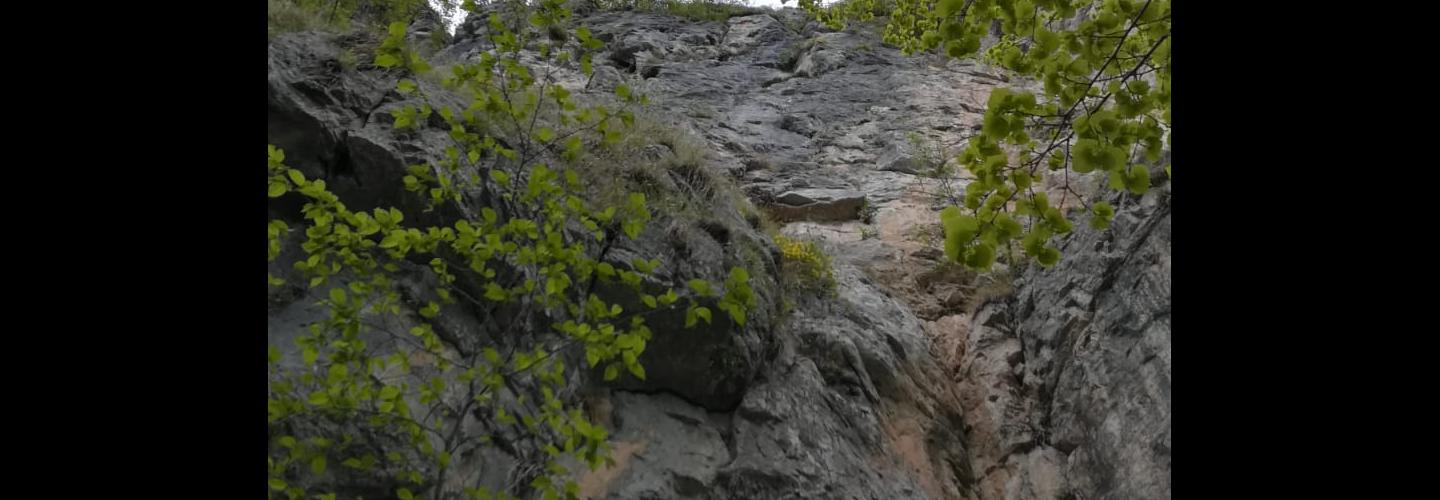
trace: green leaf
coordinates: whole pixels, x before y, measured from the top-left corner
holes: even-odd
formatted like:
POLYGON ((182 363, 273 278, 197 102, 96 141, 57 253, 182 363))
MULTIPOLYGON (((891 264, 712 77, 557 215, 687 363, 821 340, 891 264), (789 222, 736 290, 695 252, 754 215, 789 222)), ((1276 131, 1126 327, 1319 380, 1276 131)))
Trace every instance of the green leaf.
POLYGON ((995 250, 994 246, 988 243, 981 243, 972 248, 967 258, 966 264, 971 268, 983 270, 987 270, 991 267, 995 260, 995 250))
POLYGON ((553 140, 555 135, 553 130, 549 128, 542 128, 537 132, 537 137, 539 141, 544 142, 549 142, 553 140))
POLYGON ((1148 168, 1141 165, 1133 165, 1125 179, 1125 187, 1132 193, 1138 195, 1142 195, 1147 192, 1150 185, 1150 178, 1148 168))
POLYGON ((604 381, 610 381, 615 380, 619 374, 619 368, 617 364, 612 364, 606 367, 604 374, 604 381))
POLYGON ((277 441, 283 446, 288 449, 293 448, 298 444, 295 438, 291 436, 283 436, 277 441))
POLYGON ((943 18, 947 18, 954 14, 958 13, 966 2, 963 0, 940 0, 938 7, 938 14, 943 18))
POLYGON ((414 92, 417 87, 415 82, 411 80, 407 79, 401 79, 397 85, 397 89, 400 93, 405 94, 410 94, 414 92))
POLYGON ((391 68, 399 65, 401 61, 399 58, 391 54, 380 54, 375 59, 375 65, 384 68, 391 68))
POLYGON ((1048 208, 1044 213, 1044 218, 1047 223, 1056 233, 1063 234, 1069 233, 1072 229, 1072 225, 1070 222, 1058 208, 1048 208))
POLYGON ((1042 266, 1049 267, 1053 266, 1058 262, 1060 255, 1059 250, 1051 247, 1045 247, 1037 256, 1037 260, 1042 266))
POLYGON ((317 475, 323 474, 326 468, 326 459, 324 455, 317 455, 310 461, 311 471, 317 475))
POLYGON ((1016 171, 1012 176, 1013 181, 1017 189, 1024 190, 1031 186, 1032 179, 1030 175, 1023 171, 1016 171))
POLYGON ((414 496, 412 492, 405 488, 398 488, 396 491, 397 496, 402 500, 413 500, 414 496))
POLYGON ((706 307, 697 307, 695 310, 696 315, 700 318, 704 320, 707 324, 711 324, 712 320, 711 315, 711 311, 706 307))
POLYGON ((688 281, 688 285, 698 294, 703 297, 711 295, 710 283, 702 279, 695 278, 688 281))
POLYGON ((745 325, 746 317, 744 309, 737 304, 729 304, 729 307, 723 307, 729 314, 734 322, 738 325, 743 327, 745 325))
POLYGON ((269 485, 272 490, 277 491, 282 491, 286 489, 288 485, 283 479, 277 478, 270 478, 269 481, 269 485))
POLYGON ((1111 170, 1111 166, 1118 160, 1114 149, 1106 146, 1093 139, 1079 139, 1072 151, 1072 167, 1076 173, 1088 173, 1095 170, 1111 170))
POLYGON ((508 294, 505 289, 494 282, 490 282, 486 284, 486 290, 484 296, 487 299, 494 301, 503 301, 508 298, 508 294))
POLYGON ((951 206, 941 211, 942 226, 945 233, 945 252, 951 261, 959 262, 961 257, 961 250, 973 239, 979 228, 979 221, 972 216, 961 214, 957 207, 951 206))
POLYGON ((742 283, 748 283, 750 278, 747 270, 742 267, 733 267, 730 274, 730 281, 737 284, 742 283))
POLYGON ((268 189, 268 196, 271 198, 279 197, 288 192, 288 186, 282 182, 270 182, 268 189))
POLYGON ((304 174, 297 170, 291 169, 287 171, 287 175, 292 182, 298 186, 303 186, 305 182, 304 174))
POLYGON ((633 362, 631 363, 627 363, 627 367, 630 373, 637 378, 644 381, 646 377, 646 373, 643 367, 637 362, 633 362))
POLYGON ((1126 189, 1127 179, 1125 172, 1116 170, 1109 173, 1109 187, 1115 190, 1122 190, 1126 189))
POLYGON ((1101 230, 1106 229, 1114 216, 1114 211, 1110 204, 1102 201, 1097 203, 1092 206, 1092 211, 1093 215, 1090 220, 1091 227, 1101 230))

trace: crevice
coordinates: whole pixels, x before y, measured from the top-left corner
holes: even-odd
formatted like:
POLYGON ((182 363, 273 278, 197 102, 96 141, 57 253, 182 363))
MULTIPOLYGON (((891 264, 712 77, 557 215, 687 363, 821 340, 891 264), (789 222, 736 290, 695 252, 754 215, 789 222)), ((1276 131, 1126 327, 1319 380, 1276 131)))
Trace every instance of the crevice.
POLYGON ((695 407, 700 408, 708 412, 728 414, 736 411, 740 405, 739 401, 729 408, 712 408, 706 405, 693 400, 671 389, 665 388, 646 389, 628 388, 612 388, 612 392, 621 392, 639 395, 648 396, 668 395, 676 397, 685 403, 695 407))
POLYGON ((373 106, 366 112, 364 114, 359 128, 363 128, 368 125, 369 118, 376 113, 380 107, 387 103, 391 93, 387 91, 388 92, 383 93, 373 106))
POLYGON ((357 187, 363 187, 363 183, 360 176, 356 175, 356 170, 350 154, 348 143, 348 132, 342 131, 341 135, 338 139, 331 160, 326 164, 327 178, 332 178, 340 176, 348 177, 354 181, 357 187))

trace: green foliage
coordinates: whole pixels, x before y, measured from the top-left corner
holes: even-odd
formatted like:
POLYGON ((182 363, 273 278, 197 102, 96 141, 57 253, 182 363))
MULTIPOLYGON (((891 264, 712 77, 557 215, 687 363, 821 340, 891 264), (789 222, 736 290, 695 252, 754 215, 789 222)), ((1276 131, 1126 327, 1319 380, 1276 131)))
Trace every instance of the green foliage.
POLYGON ((844 0, 833 2, 827 7, 821 9, 819 0, 798 0, 798 6, 815 16, 816 20, 833 29, 842 29, 847 21, 867 21, 879 16, 889 15, 898 3, 892 0, 844 0))
MULTIPOLYGON (((956 58, 975 57, 994 23, 1000 24, 1002 36, 980 58, 1044 85, 1040 94, 1002 88, 991 92, 980 134, 972 138, 957 160, 974 179, 965 187, 964 199, 954 198, 952 209, 942 213, 947 256, 974 268, 987 268, 1009 240, 1019 237, 1026 254, 1047 267, 1056 263, 1061 255, 1049 240, 1073 229, 1066 215, 1049 203, 1040 181, 1049 176, 1063 182, 1061 206, 1071 195, 1086 207, 1091 227, 1106 228, 1115 211, 1110 205, 1091 204, 1070 187, 1071 174, 1099 173, 1111 189, 1141 196, 1153 185, 1149 167, 1159 161, 1170 140, 1170 0, 895 0, 884 33, 884 40, 908 53, 937 50, 956 58), (1069 31, 1056 28, 1087 5, 1089 14, 1069 31)), ((848 21, 862 21, 874 17, 863 0, 822 7, 814 0, 800 0, 800 5, 820 20, 838 27, 848 21)))
MULTIPOLYGON (((444 119, 452 144, 445 158, 409 168, 404 188, 422 199, 429 211, 448 203, 489 200, 477 215, 436 226, 422 226, 395 207, 354 212, 319 179, 310 179, 285 164, 285 152, 271 145, 268 152, 268 196, 303 198, 303 222, 269 222, 269 261, 277 259, 283 238, 304 236, 304 256, 293 264, 328 315, 296 339, 303 368, 282 368, 279 348, 271 346, 269 487, 292 498, 329 497, 340 473, 376 474, 395 485, 394 496, 446 498, 460 494, 439 490, 458 455, 503 440, 536 465, 527 486, 547 498, 575 498, 578 490, 560 461, 566 454, 594 467, 606 460, 608 432, 591 422, 566 397, 565 353, 581 353, 587 366, 611 381, 625 372, 642 380, 647 374, 638 360, 652 336, 644 315, 688 301, 687 323, 714 322, 709 302, 740 326, 756 303, 747 269, 734 267, 723 284, 696 279, 658 294, 642 285, 660 264, 658 260, 615 261, 609 250, 620 242, 638 238, 652 217, 648 197, 637 191, 614 203, 595 203, 586 191, 590 173, 579 168, 590 154, 603 152, 624 139, 633 120, 629 108, 644 103, 644 95, 620 92, 621 109, 583 105, 520 62, 530 37, 562 29, 574 34, 552 44, 546 58, 561 64, 585 59, 602 46, 582 28, 569 30, 569 13, 558 0, 543 0, 528 8, 531 29, 513 30, 497 16, 491 16, 490 48, 478 63, 456 65, 442 84, 474 97, 467 108, 433 106, 424 86, 402 76, 395 89, 424 103, 399 107, 392 113, 397 134, 426 127, 434 114, 444 119), (435 322, 461 302, 488 319, 489 337, 507 340, 467 353, 443 341, 435 322), (402 297, 395 274, 422 261, 437 285, 422 297, 402 297), (630 311, 595 294, 598 286, 630 292, 644 307, 630 311), (480 417, 490 432, 481 436, 465 431, 457 414, 480 417), (370 345, 362 334, 372 331, 390 337, 394 346, 370 345), (334 434, 301 423, 324 421, 334 434), (395 323, 411 323, 407 331, 392 331, 395 323), (418 300, 411 316, 404 302, 418 300)), ((393 23, 376 55, 376 65, 405 76, 429 71, 429 65, 406 43, 404 23, 393 23)), ((464 493, 470 498, 500 498, 510 494, 466 486, 464 493)))
POLYGON ((1015 51, 1020 50, 1020 46, 1021 38, 1012 34, 1006 34, 1000 40, 984 51, 979 59, 985 63, 997 66, 1003 66, 1007 58, 1011 56, 1015 51))

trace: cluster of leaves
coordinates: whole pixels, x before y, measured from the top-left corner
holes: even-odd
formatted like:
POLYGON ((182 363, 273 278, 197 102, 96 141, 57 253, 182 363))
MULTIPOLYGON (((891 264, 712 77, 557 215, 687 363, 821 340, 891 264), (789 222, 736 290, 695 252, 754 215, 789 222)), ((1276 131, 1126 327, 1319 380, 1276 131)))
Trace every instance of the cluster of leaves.
POLYGON ((722 21, 735 16, 752 14, 758 11, 748 6, 741 0, 593 0, 595 7, 604 10, 627 10, 664 13, 688 19, 703 21, 722 21))
POLYGON ((997 66, 1002 66, 1005 57, 1012 53, 1012 49, 1019 48, 1021 44, 1021 38, 1012 34, 1006 34, 983 52, 979 59, 985 63, 997 66))
MULTIPOLYGON (((1150 166, 1160 161, 1170 142, 1170 0, 896 0, 885 31, 885 41, 909 53, 939 49, 952 58, 975 57, 993 24, 1000 24, 1003 40, 989 49, 984 57, 1019 75, 1043 83, 1043 94, 998 88, 989 99, 981 133, 972 138, 958 160, 975 179, 966 186, 964 200, 942 214, 947 253, 955 260, 985 270, 993 262, 997 249, 1014 239, 1022 239, 1025 254, 1049 267, 1061 257, 1050 238, 1070 232, 1072 226, 1061 209, 1072 195, 1087 209, 1090 226, 1104 230, 1116 212, 1110 204, 1084 199, 1071 187, 1070 173, 1103 172, 1111 189, 1142 195, 1151 187, 1150 166), (1063 184, 1058 206, 1052 206, 1044 190, 1035 186, 1048 175, 1063 184), (1082 12, 1088 12, 1072 29, 1059 28, 1082 12)), ((821 7, 815 0, 800 0, 801 6, 828 23, 868 19, 871 15, 858 6, 821 7)))
POLYGON ((774 240, 781 250, 782 262, 782 278, 788 287, 814 292, 825 292, 834 291, 836 284, 831 259, 820 247, 816 241, 791 237, 776 233, 774 240))
MULTIPOLYGON (((692 279, 687 289, 656 291, 642 285, 660 261, 612 262, 606 258, 617 241, 637 238, 652 217, 643 193, 631 193, 624 205, 596 206, 586 197, 580 166, 588 153, 618 142, 633 117, 629 111, 579 105, 567 90, 521 63, 521 50, 539 33, 542 60, 591 72, 590 55, 602 46, 583 26, 570 31, 562 0, 543 0, 526 8, 531 29, 513 30, 497 14, 490 17, 490 48, 477 63, 455 65, 446 87, 468 89, 475 98, 463 109, 435 106, 411 75, 428 70, 428 64, 405 44, 405 24, 394 23, 376 55, 376 65, 397 76, 396 90, 425 104, 401 106, 393 112, 396 133, 416 133, 434 113, 444 118, 451 143, 444 160, 411 167, 404 186, 427 201, 427 212, 445 204, 483 206, 475 215, 440 226, 406 227, 406 214, 393 207, 353 212, 324 183, 286 165, 284 151, 270 146, 268 197, 302 196, 304 224, 274 220, 269 223, 269 260, 281 255, 282 239, 303 232, 305 256, 294 263, 329 314, 297 339, 302 369, 286 368, 279 347, 271 346, 269 489, 292 498, 334 498, 340 472, 386 477, 398 498, 431 497, 505 498, 534 490, 548 498, 576 498, 578 487, 559 460, 570 455, 593 468, 608 459, 607 433, 567 400, 566 355, 581 350, 587 366, 613 381, 623 370, 642 380, 646 375, 638 360, 653 334, 644 318, 688 300, 687 327, 711 319, 707 298, 739 325, 756 302, 745 269, 735 268, 722 285, 692 279), (501 446, 528 466, 522 481, 497 492, 470 484, 461 492, 444 490, 456 460, 486 446, 501 446), (445 309, 480 316, 491 340, 485 348, 442 337, 434 325, 445 309), (429 273, 436 287, 413 299, 424 304, 413 314, 397 288, 398 274, 429 273), (594 293, 605 284, 631 291, 644 308, 631 311, 594 293), (365 340, 376 334, 388 336, 386 350, 365 340), (486 432, 477 436, 467 418, 478 420, 486 432), (397 333, 391 323, 414 324, 397 333)), ((643 104, 644 98, 620 85, 615 94, 628 106, 643 104)), ((283 278, 268 276, 271 286, 285 285, 283 278)))
POLYGON ((819 22, 833 29, 838 30, 844 28, 847 22, 859 22, 868 21, 876 17, 885 15, 894 9, 896 0, 844 0, 833 2, 825 7, 821 7, 821 0, 798 0, 798 5, 812 15, 819 22))

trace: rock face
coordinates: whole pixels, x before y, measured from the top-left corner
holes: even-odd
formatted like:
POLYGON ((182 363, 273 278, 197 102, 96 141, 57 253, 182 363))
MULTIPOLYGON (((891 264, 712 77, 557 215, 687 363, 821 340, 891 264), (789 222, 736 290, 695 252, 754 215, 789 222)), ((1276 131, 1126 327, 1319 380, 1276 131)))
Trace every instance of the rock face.
POLYGON ((1064 242, 1065 258, 1052 269, 1031 269, 1022 276, 1014 299, 992 302, 979 310, 958 353, 957 376, 971 431, 968 436, 976 466, 985 471, 980 480, 981 498, 1170 498, 1171 457, 1170 194, 1166 184, 1120 210, 1109 233, 1080 228, 1064 242))
POLYGON ((580 483, 597 498, 966 498, 972 475, 960 435, 961 421, 953 389, 927 382, 943 375, 931 354, 921 323, 900 304, 871 285, 851 268, 841 269, 838 297, 807 303, 774 332, 782 348, 734 410, 711 413, 672 396, 615 391, 608 397, 616 430, 617 467, 585 476, 580 483))
MULTIPOLYGON (((724 196, 692 200, 707 208, 703 218, 660 213, 637 242, 615 250, 617 262, 639 257, 661 259, 657 280, 677 282, 696 277, 720 281, 733 264, 749 267, 761 305, 742 329, 719 314, 709 328, 682 331, 683 316, 651 318, 656 335, 642 358, 648 380, 604 384, 588 373, 576 381, 591 417, 611 428, 616 465, 578 475, 583 498, 730 498, 949 499, 1168 498, 1170 465, 1169 188, 1123 205, 1110 233, 1079 228, 1061 247, 1066 256, 1056 268, 1025 270, 1011 299, 981 300, 972 276, 940 265, 934 183, 915 175, 929 167, 910 137, 952 154, 980 123, 989 91, 997 85, 1021 85, 977 64, 903 55, 881 44, 874 25, 830 32, 790 9, 705 23, 639 12, 589 12, 576 19, 607 43, 591 79, 572 68, 547 68, 556 82, 579 94, 603 95, 622 82, 644 91, 673 126, 704 139, 707 171, 730 180, 795 234, 819 234, 835 260, 836 294, 795 298, 783 312, 777 248, 724 196)), ((269 141, 286 150, 287 164, 327 183, 353 210, 390 205, 418 215, 422 211, 400 187, 406 166, 441 158, 448 143, 442 127, 396 136, 388 111, 414 101, 390 90, 395 82, 380 71, 342 71, 337 61, 343 39, 303 32, 277 37, 270 44, 269 141)), ((292 364, 299 359, 290 340, 317 314, 300 288, 271 291, 270 338, 292 364)), ((469 484, 504 485, 524 466, 520 457, 489 448, 454 465, 469 484)), ((437 322, 437 331, 455 350, 476 350, 488 327, 459 307, 437 322)), ((435 59, 438 64, 469 60, 484 50, 485 17, 472 15, 435 59)), ((417 221, 422 224, 473 214, 481 207, 454 204, 417 221)), ((298 283, 287 263, 301 254, 292 240, 271 271, 298 283)), ((650 145, 634 156, 651 162, 676 155, 669 146, 650 145)), ((424 282, 417 265, 398 285, 418 296, 424 282)), ((463 108, 462 100, 421 79, 424 93, 463 108)), ((357 494, 383 498, 386 485, 357 479, 357 494)), ((271 203, 271 217, 294 217, 300 208, 281 199, 271 203)))

